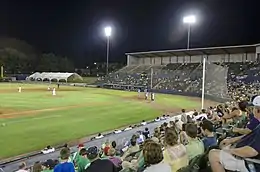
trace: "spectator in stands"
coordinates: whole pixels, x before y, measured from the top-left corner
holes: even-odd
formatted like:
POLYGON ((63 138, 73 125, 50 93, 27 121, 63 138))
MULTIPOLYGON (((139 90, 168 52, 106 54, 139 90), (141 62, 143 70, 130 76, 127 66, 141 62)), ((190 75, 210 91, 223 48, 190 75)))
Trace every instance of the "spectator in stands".
POLYGON ((207 150, 209 147, 217 145, 217 140, 215 136, 213 130, 214 132, 214 128, 213 123, 207 120, 203 120, 200 126, 201 126, 202 133, 204 137, 203 138, 202 140, 204 145, 205 150, 207 150))
POLYGON ((159 128, 155 128, 154 131, 153 137, 155 137, 159 139, 160 139, 160 132, 159 128))
POLYGON ((175 120, 176 128, 178 133, 182 130, 182 126, 183 122, 178 118, 180 117, 176 117, 175 120))
POLYGON ((225 116, 224 115, 223 109, 222 105, 218 105, 216 108, 216 112, 219 117, 225 116))
POLYGON ((116 149, 117 146, 116 141, 112 141, 111 143, 111 147, 115 149, 116 149))
POLYGON ((78 172, 84 172, 86 168, 90 165, 90 162, 87 157, 87 152, 86 148, 82 148, 79 153, 80 156, 79 157, 77 162, 78 172))
POLYGON ((40 172, 44 169, 42 169, 42 164, 39 162, 35 162, 32 168, 33 168, 32 172, 40 172))
POLYGON ((108 152, 108 157, 109 155, 108 159, 118 168, 121 167, 122 161, 121 159, 115 156, 116 154, 116 150, 114 148, 110 148, 108 152))
POLYGON ((149 139, 145 140, 145 142, 143 144, 143 150, 141 151, 140 152, 140 153, 137 160, 132 160, 131 162, 125 161, 123 161, 122 165, 123 169, 131 169, 137 171, 139 169, 143 169, 145 165, 144 157, 143 155, 143 151, 145 148, 148 143, 152 142, 159 143, 159 141, 156 137, 156 139, 152 140, 154 139, 149 139))
POLYGON ((181 115, 181 120, 183 123, 187 123, 187 114, 185 113, 185 109, 182 109, 181 112, 182 112, 181 115))
POLYGON ((217 112, 213 112, 210 120, 215 123, 221 121, 221 117, 219 116, 217 112))
POLYGON ((178 135, 176 131, 170 128, 166 130, 165 135, 164 141, 165 147, 164 154, 163 152, 164 157, 164 161, 170 165, 172 170, 172 172, 176 172, 179 169, 188 165, 188 158, 186 149, 184 145, 178 143, 178 135))
POLYGON ((26 170, 27 166, 26 168, 26 163, 24 162, 19 166, 19 170, 16 172, 29 172, 26 170))
POLYGON ((148 128, 145 128, 145 132, 144 130, 143 134, 146 140, 147 139, 150 137, 150 133, 148 128))
POLYGON ((116 141, 112 141, 111 146, 112 149, 113 147, 116 151, 116 155, 121 155, 121 150, 117 148, 117 146, 116 141))
POLYGON ((78 164, 78 162, 80 157, 79 152, 80 154, 80 150, 84 148, 84 144, 79 144, 78 147, 78 151, 76 151, 73 155, 71 159, 72 159, 72 163, 73 161, 77 166, 78 164))
POLYGON ((47 161, 43 162, 42 166, 43 170, 43 172, 53 172, 54 167, 59 163, 55 163, 52 159, 48 159, 47 161))
POLYGON ((192 119, 193 115, 187 115, 187 123, 193 123, 193 117, 192 119), (191 118, 191 116, 192 116, 192 117, 191 118))
POLYGON ((243 102, 239 102, 238 105, 238 107, 233 107, 230 113, 225 113, 223 117, 221 118, 224 119, 226 121, 230 122, 234 122, 232 123, 237 124, 243 121, 246 117, 246 112, 244 112, 240 109, 242 105, 243 102))
POLYGON ((137 138, 136 140, 137 144, 142 144, 144 142, 145 138, 145 137, 142 132, 139 132, 136 134, 137 138))
POLYGON ((202 109, 200 114, 198 115, 193 115, 195 116, 194 119, 196 121, 201 121, 205 119, 208 119, 208 117, 205 109, 202 109))
POLYGON ((54 169, 54 172, 75 172, 74 166, 73 163, 69 162, 68 161, 70 156, 70 152, 68 148, 64 148, 62 150, 61 148, 60 154, 60 158, 61 160, 60 164, 56 165, 54 169))
POLYGON ((249 113, 249 121, 247 125, 246 124, 246 128, 238 128, 234 127, 233 130, 234 133, 238 133, 243 135, 244 134, 248 134, 256 128, 260 123, 260 121, 253 116, 255 115, 251 113, 250 115, 249 113))
POLYGON ((123 160, 128 156, 133 153, 139 151, 139 146, 136 141, 136 138, 132 138, 130 141, 130 145, 131 144, 127 150, 122 157, 122 161, 123 160))
POLYGON ((180 133, 180 143, 184 144, 182 145, 187 145, 188 143, 188 137, 186 131, 186 125, 188 125, 184 123, 183 125, 182 123, 182 131, 180 133))
POLYGON ((104 145, 103 148, 103 150, 104 156, 108 156, 108 152, 110 148, 110 142, 107 140, 104 145))
MULTIPOLYGON (((242 158, 254 158, 259 159, 260 147, 260 125, 258 125, 251 133, 238 137, 223 140, 219 146, 223 149, 221 150, 211 150, 209 154, 209 158, 210 162, 213 172, 225 172, 225 168, 226 170, 235 171, 249 171, 246 166, 245 162, 242 158), (227 147, 231 145, 232 144, 237 144, 233 146, 235 147, 227 147)), ((256 119, 260 120, 260 96, 257 96, 253 101, 254 108, 253 112, 256 119)), ((256 171, 260 171, 259 165, 255 164, 256 171)))
POLYGON ((204 146, 202 141, 197 138, 197 133, 198 133, 197 129, 197 125, 195 124, 191 124, 191 123, 186 125, 186 132, 188 136, 188 144, 184 147, 186 147, 189 160, 193 159, 194 157, 203 153, 204 151, 204 146))
POLYGON ((86 169, 85 172, 118 172, 118 169, 116 167, 110 160, 106 159, 100 159, 99 156, 99 152, 98 148, 94 146, 87 149, 87 156, 91 163, 86 169))
POLYGON ((171 172, 171 166, 163 161, 163 154, 161 146, 157 143, 153 142, 149 142, 145 147, 143 150, 144 162, 149 166, 143 171, 146 172, 159 172, 157 171, 164 172, 171 172))

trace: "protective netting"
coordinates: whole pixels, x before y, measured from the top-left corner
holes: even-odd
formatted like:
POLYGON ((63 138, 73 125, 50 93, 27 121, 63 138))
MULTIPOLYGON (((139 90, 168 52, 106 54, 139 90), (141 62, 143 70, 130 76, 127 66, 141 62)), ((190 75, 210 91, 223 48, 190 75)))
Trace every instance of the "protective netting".
MULTIPOLYGON (((184 64, 170 64, 166 66, 160 70, 154 70, 153 81, 153 85, 155 89, 165 90, 169 90, 181 93, 190 93, 198 95, 202 93, 202 85, 203 67, 203 63, 192 63, 184 64)), ((208 63, 206 61, 205 72, 205 95, 214 96, 220 98, 229 98, 228 92, 227 81, 228 67, 220 64, 208 63)))
MULTIPOLYGON (((161 91, 165 93, 174 93, 190 95, 191 94, 195 96, 201 96, 202 90, 203 63, 175 63, 173 64, 164 65, 134 66, 130 68, 124 68, 127 70, 121 70, 106 77, 101 80, 106 86, 110 86, 113 88, 117 87, 123 89, 133 89, 141 87, 161 91)), ((212 96, 218 98, 229 98, 228 94, 227 79, 228 67, 223 64, 210 63, 206 62, 205 77, 205 95, 212 96)))
POLYGON ((212 63, 207 63, 206 61, 205 78, 205 94, 207 95, 211 95, 216 96, 222 98, 230 98, 228 94, 227 79, 228 71, 228 67, 220 65, 219 63, 219 65, 212 63))

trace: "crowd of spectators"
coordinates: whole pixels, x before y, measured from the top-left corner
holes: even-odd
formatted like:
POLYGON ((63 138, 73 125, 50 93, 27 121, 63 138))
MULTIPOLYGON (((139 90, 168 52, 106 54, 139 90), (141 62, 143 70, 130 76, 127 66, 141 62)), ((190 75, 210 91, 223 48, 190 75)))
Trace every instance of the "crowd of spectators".
MULTIPOLYGON (((30 171, 37 172, 72 172, 76 171, 81 172, 142 172, 169 172, 204 171, 221 172, 230 171, 255 172, 260 170, 260 136, 260 96, 253 96, 250 101, 245 100, 237 102, 235 101, 229 102, 198 111, 187 112, 183 108, 179 116, 170 118, 166 116, 156 118, 155 121, 160 121, 164 120, 164 123, 156 128, 152 132, 147 128, 133 135, 124 143, 123 147, 119 147, 115 141, 107 141, 99 148, 95 146, 88 147, 88 145, 78 144, 78 150, 72 154, 67 146, 61 149, 59 160, 48 160, 44 162, 36 162, 30 171)), ((19 172, 27 172, 26 164, 24 163, 19 166, 19 172)), ((142 125, 147 125, 143 121, 142 125)))

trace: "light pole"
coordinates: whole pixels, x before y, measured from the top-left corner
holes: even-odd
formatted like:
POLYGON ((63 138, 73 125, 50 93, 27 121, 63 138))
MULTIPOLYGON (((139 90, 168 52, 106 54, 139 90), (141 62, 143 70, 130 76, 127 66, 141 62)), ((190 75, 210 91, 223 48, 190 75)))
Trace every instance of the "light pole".
POLYGON ((191 26, 193 24, 196 22, 196 17, 193 15, 188 15, 190 16, 185 16, 183 19, 183 23, 188 24, 188 36, 187 45, 187 49, 191 48, 190 47, 190 40, 191 26))
POLYGON ((107 56, 106 71, 106 75, 108 75, 108 69, 109 65, 108 67, 109 63, 109 42, 112 30, 113 29, 109 26, 107 27, 105 27, 104 31, 105 29, 105 35, 107 38, 107 56))

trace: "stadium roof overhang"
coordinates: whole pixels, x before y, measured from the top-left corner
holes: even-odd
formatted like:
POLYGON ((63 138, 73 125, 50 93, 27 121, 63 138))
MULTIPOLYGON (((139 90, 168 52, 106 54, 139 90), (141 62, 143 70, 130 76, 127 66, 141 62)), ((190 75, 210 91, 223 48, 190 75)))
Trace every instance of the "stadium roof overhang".
POLYGON ((255 53, 256 51, 256 47, 259 46, 260 46, 260 44, 255 44, 253 45, 245 45, 235 46, 215 47, 202 48, 184 49, 170 50, 156 51, 142 52, 130 53, 126 53, 126 55, 130 55, 131 56, 140 58, 151 57, 160 57, 179 56, 190 56, 205 55, 209 55, 228 54, 249 53, 255 53))

